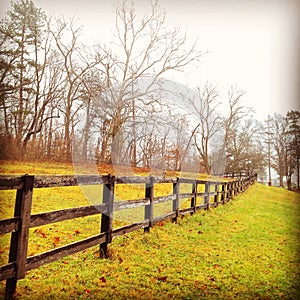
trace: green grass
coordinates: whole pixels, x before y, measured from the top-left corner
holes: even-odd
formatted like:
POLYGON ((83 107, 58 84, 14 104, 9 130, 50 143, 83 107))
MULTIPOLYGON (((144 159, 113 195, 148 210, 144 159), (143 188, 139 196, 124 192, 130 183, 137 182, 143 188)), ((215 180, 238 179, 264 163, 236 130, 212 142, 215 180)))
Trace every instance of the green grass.
MULTIPOLYGON (((145 235, 142 230, 114 239, 110 247, 110 258, 105 260, 99 258, 98 246, 28 272, 25 279, 18 281, 17 299, 299 299, 299 270, 300 265, 299 254, 299 194, 282 189, 255 184, 245 193, 237 197, 226 205, 180 219, 176 225, 170 222, 161 223, 145 235)), ((74 220, 32 229, 29 254, 38 253, 53 246, 54 237, 60 237, 59 245, 99 232, 99 216, 74 220)), ((33 210, 40 211, 45 205, 47 209, 73 205, 85 205, 85 198, 77 188, 69 188, 62 191, 55 190, 56 199, 51 198, 50 188, 36 193, 33 210), (70 202, 62 201, 68 195, 70 202)), ((6 204, 1 206, 1 212, 10 213, 9 203, 5 200, 6 204)), ((5 190, 5 194, 1 200, 13 198, 13 192, 5 190)), ((4 293, 4 282, 0 282, 0 294, 4 293)))

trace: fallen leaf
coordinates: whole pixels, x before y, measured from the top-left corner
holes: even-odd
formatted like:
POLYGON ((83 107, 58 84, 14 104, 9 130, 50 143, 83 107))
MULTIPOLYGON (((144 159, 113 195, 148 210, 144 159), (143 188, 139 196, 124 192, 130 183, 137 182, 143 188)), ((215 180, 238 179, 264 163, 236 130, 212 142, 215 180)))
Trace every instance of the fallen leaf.
POLYGON ((40 229, 35 229, 34 232, 35 233, 38 235, 39 235, 43 238, 46 238, 46 234, 43 230, 39 228, 40 229))
POLYGON ((207 286, 205 285, 201 285, 200 288, 202 291, 206 291, 207 290, 207 286))
POLYGON ((55 247, 59 244, 60 240, 60 237, 54 237, 53 242, 54 247, 55 247))
POLYGON ((103 275, 100 279, 100 280, 102 283, 106 283, 106 279, 103 275))
POLYGON ((215 269, 222 267, 221 266, 217 264, 214 264, 213 267, 215 269))
POLYGON ((157 278, 159 281, 166 282, 167 280, 167 276, 161 276, 157 278))

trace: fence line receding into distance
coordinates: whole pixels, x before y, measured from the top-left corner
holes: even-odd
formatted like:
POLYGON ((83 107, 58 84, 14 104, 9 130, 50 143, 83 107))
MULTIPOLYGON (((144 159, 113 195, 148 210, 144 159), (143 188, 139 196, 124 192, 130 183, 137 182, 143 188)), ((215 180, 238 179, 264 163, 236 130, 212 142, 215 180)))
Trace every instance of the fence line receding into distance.
POLYGON ((86 249, 96 245, 100 245, 100 257, 104 258, 108 257, 108 244, 112 242, 113 238, 141 229, 148 233, 151 227, 164 220, 170 219, 175 223, 178 217, 187 214, 192 214, 201 209, 207 209, 226 203, 236 195, 244 191, 257 180, 255 175, 228 180, 199 180, 183 178, 139 177, 117 176, 106 175, 102 176, 89 175, 47 176, 33 176, 25 175, 20 177, 0 176, 0 190, 17 189, 15 204, 14 217, 0 220, 0 234, 11 233, 9 260, 7 264, 0 266, 0 281, 6 280, 6 299, 12 299, 16 290, 17 280, 24 278, 27 271, 37 268, 43 265, 60 259, 64 257, 86 249), (101 228, 99 234, 32 256, 27 257, 29 234, 29 229, 35 227, 92 215, 101 214, 101 228), (40 213, 31 215, 32 196, 35 188, 75 186, 80 184, 88 185, 103 185, 102 203, 99 204, 40 213), (144 221, 138 222, 117 228, 113 228, 114 211, 139 207, 144 207, 144 221), (115 201, 114 196, 115 186, 122 183, 131 184, 144 184, 145 195, 143 199, 115 201), (162 183, 169 183, 173 185, 173 193, 166 196, 154 197, 154 187, 162 183), (154 218, 154 205, 167 201, 172 202, 172 210, 166 214, 154 218), (192 184, 192 193, 180 193, 180 184, 192 184), (180 199, 190 199, 190 205, 186 208, 180 208, 180 199))

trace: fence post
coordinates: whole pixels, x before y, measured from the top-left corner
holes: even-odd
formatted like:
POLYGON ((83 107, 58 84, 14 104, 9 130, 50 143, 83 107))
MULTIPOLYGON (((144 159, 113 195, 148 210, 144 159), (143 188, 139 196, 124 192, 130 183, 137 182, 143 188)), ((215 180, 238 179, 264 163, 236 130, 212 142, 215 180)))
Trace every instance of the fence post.
POLYGON ((150 228, 152 227, 153 223, 153 210, 154 210, 153 206, 154 188, 154 177, 150 176, 149 179, 149 183, 146 183, 145 196, 146 199, 147 197, 150 201, 150 204, 145 206, 145 220, 149 219, 149 224, 148 226, 144 228, 144 232, 150 232, 150 228))
POLYGON ((229 187, 230 189, 229 195, 229 199, 232 200, 233 198, 234 183, 235 182, 231 182, 229 187))
POLYGON ((225 200, 224 198, 225 203, 229 201, 229 194, 230 184, 231 183, 227 182, 225 184, 225 200))
POLYGON ((206 207, 207 211, 209 208, 209 203, 210 193, 209 195, 210 191, 210 181, 207 181, 205 184, 205 193, 204 200, 204 204, 207 205, 207 209, 206 207))
POLYGON ((225 189, 226 185, 226 183, 222 183, 221 194, 221 201, 224 205, 225 201, 226 195, 225 193, 226 193, 225 189))
POLYGON ((215 185, 215 193, 216 193, 214 197, 214 200, 215 206, 218 206, 219 190, 219 182, 216 182, 215 185))
POLYGON ((177 177, 176 182, 173 183, 173 195, 176 195, 176 197, 173 201, 172 208, 173 212, 177 213, 176 214, 174 218, 172 218, 172 223, 177 222, 177 219, 179 215, 179 177, 178 179, 177 177))
POLYGON ((102 213, 101 224, 101 233, 106 233, 106 240, 105 242, 100 244, 100 257, 103 258, 107 258, 109 257, 108 250, 108 244, 112 242, 112 238, 113 224, 112 226, 113 218, 113 214, 114 194, 115 180, 115 176, 108 175, 108 181, 103 186, 103 203, 107 203, 107 210, 106 214, 102 213))
POLYGON ((11 233, 11 237, 9 257, 9 262, 16 262, 16 266, 15 277, 7 279, 6 282, 5 299, 12 299, 16 291, 17 280, 25 277, 26 265, 26 261, 28 248, 28 244, 30 221, 32 201, 32 197, 34 181, 34 176, 25 175, 21 177, 23 184, 22 188, 17 190, 15 206, 14 217, 19 217, 20 226, 19 230, 11 233))
POLYGON ((189 214, 192 215, 196 212, 196 207, 197 195, 197 191, 198 185, 196 180, 195 184, 194 182, 192 188, 192 193, 194 194, 191 199, 191 208, 193 208, 193 211, 189 214))
POLYGON ((231 194, 230 192, 231 196, 231 199, 234 199, 235 195, 236 181, 235 181, 231 183, 231 194))

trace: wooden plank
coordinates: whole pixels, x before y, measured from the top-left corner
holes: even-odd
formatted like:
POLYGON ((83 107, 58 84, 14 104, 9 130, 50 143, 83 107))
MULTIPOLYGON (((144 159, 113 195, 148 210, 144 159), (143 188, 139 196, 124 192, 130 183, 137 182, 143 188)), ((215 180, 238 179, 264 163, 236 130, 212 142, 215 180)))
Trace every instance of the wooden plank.
POLYGON ((199 210, 206 209, 207 208, 207 204, 202 204, 198 206, 196 206, 196 211, 199 210))
POLYGON ((0 176, 0 190, 15 189, 22 189, 23 187, 23 182, 21 177, 14 176, 8 175, 4 175, 0 176))
POLYGON ((153 199, 153 203, 156 204, 170 201, 174 201, 176 199, 176 195, 168 195, 166 196, 154 197, 153 199))
POLYGON ((36 188, 55 187, 70 186, 74 186, 78 185, 77 180, 75 175, 52 175, 54 176, 48 175, 39 175, 41 176, 36 176, 34 186, 36 188))
POLYGON ((179 210, 179 215, 181 215, 190 214, 193 210, 193 209, 189 207, 190 208, 187 208, 179 210))
POLYGON ((76 176, 77 184, 80 185, 97 185, 106 183, 108 179, 108 175, 102 175, 96 174, 92 175, 88 175, 82 174, 84 175, 78 174, 76 176))
POLYGON ((125 209, 141 207, 142 206, 144 206, 150 203, 150 200, 145 198, 144 199, 140 199, 132 200, 122 201, 114 202, 114 211, 117 211, 125 209))
POLYGON ((132 184, 145 183, 149 183, 149 177, 139 176, 117 176, 115 179, 116 183, 120 184, 124 183, 125 184, 132 184))
POLYGON ((197 182, 199 184, 204 183, 206 183, 201 180, 194 179, 188 178, 179 178, 179 182, 182 183, 193 184, 197 182))
POLYGON ((96 205, 86 206, 55 211, 37 214, 32 215, 31 218, 30 223, 30 227, 35 227, 53 223, 72 219, 82 217, 98 214, 102 213, 106 213, 107 209, 107 204, 99 204, 101 205, 96 205))
POLYGON ((85 185, 92 185, 103 184, 107 183, 108 179, 108 175, 91 175, 85 174, 81 175, 79 174, 77 175, 41 175, 35 176, 35 181, 34 186, 35 188, 58 187, 70 186, 85 185))
POLYGON ((48 251, 37 255, 28 257, 26 265, 26 271, 28 271, 39 267, 45 264, 56 261, 64 257, 84 250, 94 246, 98 245, 106 240, 106 236, 105 233, 100 233, 100 234, 78 241, 48 251))
POLYGON ((19 217, 15 217, 13 218, 12 218, 0 220, 0 234, 5 234, 14 231, 18 231, 19 229, 19 223, 20 219, 19 217))
POLYGON ((148 225, 148 220, 143 220, 145 221, 135 223, 125 226, 118 228, 114 230, 113 231, 112 236, 113 234, 113 237, 121 236, 126 234, 143 228, 148 225))
POLYGON ((0 281, 15 277, 16 263, 14 262, 12 262, 5 265, 0 266, 0 281))
MULTIPOLYGON (((178 195, 179 199, 190 198, 194 196, 194 193, 183 193, 178 195)), ((198 193, 197 195, 199 195, 198 193)))
POLYGON ((167 213, 163 215, 156 217, 153 219, 153 225, 154 225, 160 222, 170 219, 174 218, 176 216, 176 212, 171 212, 167 213))
POLYGON ((173 183, 177 182, 177 178, 173 177, 168 177, 168 178, 161 176, 155 176, 154 179, 155 183, 173 183))

